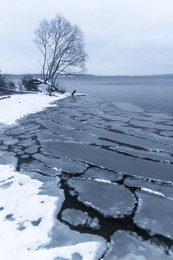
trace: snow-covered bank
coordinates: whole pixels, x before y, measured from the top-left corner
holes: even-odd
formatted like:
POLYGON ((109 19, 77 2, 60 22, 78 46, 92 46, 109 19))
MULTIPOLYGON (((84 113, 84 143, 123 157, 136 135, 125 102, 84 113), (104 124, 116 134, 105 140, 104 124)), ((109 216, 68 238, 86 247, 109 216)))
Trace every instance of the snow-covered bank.
MULTIPOLYGON (((57 219, 57 215, 60 209, 64 199, 64 194, 58 185, 60 180, 58 176, 51 177, 39 175, 35 172, 31 172, 28 167, 26 173, 16 171, 16 160, 13 158, 16 152, 15 147, 17 145, 15 139, 11 142, 14 146, 13 152, 4 152, 0 148, 0 243, 1 259, 6 260, 32 260, 36 260, 40 259, 44 260, 65 259, 71 260, 74 259, 92 260, 97 259, 102 255, 105 249, 105 243, 104 239, 90 235, 72 231, 69 227, 62 223, 57 219), (14 162, 14 166, 8 165, 14 162)), ((69 96, 71 94, 65 94, 52 97, 41 94, 27 94, 25 95, 14 95, 9 98, 0 100, 0 123, 5 124, 5 128, 8 128, 8 125, 16 123, 17 120, 28 114, 39 112, 48 107, 57 106, 53 102, 69 96)), ((6 145, 10 143, 10 137, 2 134, 2 144, 6 145)), ((3 126, 0 130, 4 131, 3 126)), ((19 132, 19 137, 22 135, 19 132)))
POLYGON ((49 244, 51 237, 51 230, 55 221, 54 213, 56 209, 56 205, 59 201, 58 197, 47 195, 40 193, 43 183, 40 181, 33 179, 26 175, 14 171, 13 167, 6 165, 0 165, 0 196, 1 200, 0 207, 0 245, 1 259, 8 260, 14 259, 15 260, 21 260, 26 259, 31 260, 36 260, 40 259, 45 260, 52 260, 58 257, 68 259, 73 259, 73 255, 77 254, 79 257, 81 256, 83 260, 94 259, 97 252, 101 250, 99 241, 87 241, 67 246, 51 248, 49 244))
POLYGON ((55 104, 52 104, 53 102, 64 98, 71 95, 67 93, 63 94, 58 94, 55 96, 51 97, 47 95, 39 93, 40 94, 29 94, 13 95, 9 98, 4 99, 0 100, 0 123, 2 123, 8 125, 16 123, 16 121, 26 115, 31 113, 35 113, 41 111, 45 108, 48 107, 55 106, 55 104))

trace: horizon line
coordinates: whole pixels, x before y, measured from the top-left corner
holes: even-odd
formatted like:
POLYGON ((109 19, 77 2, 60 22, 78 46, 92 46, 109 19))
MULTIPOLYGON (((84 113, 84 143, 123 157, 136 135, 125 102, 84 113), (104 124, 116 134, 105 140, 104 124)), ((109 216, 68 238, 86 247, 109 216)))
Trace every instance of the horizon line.
MULTIPOLYGON (((173 72, 171 73, 161 73, 145 74, 131 74, 133 75, 127 74, 108 74, 110 75, 104 74, 99 74, 83 73, 76 73, 62 74, 58 76, 69 76, 67 75, 76 76, 87 76, 100 77, 98 76, 103 77, 144 77, 161 76, 173 76, 173 72)), ((42 75, 42 73, 2 73, 2 75, 21 76, 24 75, 42 75)))

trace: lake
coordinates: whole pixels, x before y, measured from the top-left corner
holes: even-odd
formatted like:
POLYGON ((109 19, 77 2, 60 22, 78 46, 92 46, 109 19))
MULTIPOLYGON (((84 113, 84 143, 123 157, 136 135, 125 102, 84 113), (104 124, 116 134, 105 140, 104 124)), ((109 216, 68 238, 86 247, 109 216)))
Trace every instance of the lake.
POLYGON ((173 93, 173 76, 157 76, 135 76, 137 77, 130 76, 110 76, 112 77, 106 76, 76 77, 62 78, 59 80, 60 86, 64 87, 67 91, 71 91, 75 89, 80 92, 88 93, 87 94, 89 98, 95 98, 99 99, 103 101, 114 102, 118 101, 123 102, 130 102, 145 109, 145 111, 156 111, 162 113, 173 113, 173 107, 172 103, 173 93))
MULTIPOLYGON (((104 251, 93 258, 106 260, 117 259, 173 259, 173 253, 173 116, 173 76, 127 77, 80 76, 82 77, 60 78, 60 86, 71 93, 75 88, 78 94, 56 102, 57 106, 36 114, 30 115, 20 121, 17 126, 10 127, 3 134, 3 138, 15 138, 16 142, 7 146, 2 149, 15 153, 17 160, 17 171, 24 172, 35 178, 40 178, 46 182, 47 178, 59 178, 57 188, 62 191, 64 197, 56 213, 57 219, 63 228, 61 235, 55 232, 52 239, 52 245, 73 244, 76 239, 75 234, 84 241, 92 238, 99 242, 102 238, 104 251), (66 234, 67 226, 71 231, 71 235, 66 234)), ((82 259, 78 254, 75 259, 82 259)))

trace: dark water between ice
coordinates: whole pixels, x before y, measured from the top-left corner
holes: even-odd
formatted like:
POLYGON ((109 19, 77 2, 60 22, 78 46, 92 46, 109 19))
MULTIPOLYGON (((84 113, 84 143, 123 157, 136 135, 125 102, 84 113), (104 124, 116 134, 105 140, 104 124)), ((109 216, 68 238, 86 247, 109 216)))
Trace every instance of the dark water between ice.
POLYGON ((146 257, 146 259, 172 259, 173 237, 173 155, 173 77, 83 77, 75 78, 61 79, 61 85, 69 92, 76 88, 78 93, 86 93, 86 96, 80 96, 70 97, 57 102, 57 107, 47 109, 43 112, 28 116, 26 119, 21 120, 20 124, 5 131, 3 138, 16 138, 16 144, 1 145, 1 149, 15 152, 18 159, 17 170, 36 172, 43 176, 57 176, 61 178, 60 187, 64 190, 65 200, 57 216, 59 220, 72 229, 85 234, 89 233, 104 237, 111 244, 103 259, 119 259, 131 254, 146 257))

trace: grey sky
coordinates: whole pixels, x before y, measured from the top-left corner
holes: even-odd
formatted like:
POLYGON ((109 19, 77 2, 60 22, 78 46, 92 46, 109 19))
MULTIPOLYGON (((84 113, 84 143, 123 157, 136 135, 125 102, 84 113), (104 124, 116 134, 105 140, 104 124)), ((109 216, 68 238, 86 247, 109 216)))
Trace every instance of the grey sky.
POLYGON ((1 0, 0 7, 0 68, 3 73, 31 73, 40 72, 40 54, 33 42, 33 33, 43 18, 50 19, 54 18, 57 14, 61 14, 67 18, 71 23, 79 25, 84 35, 86 43, 86 47, 89 57, 87 64, 87 72, 92 74, 117 75, 123 75, 169 73, 173 72, 173 0, 1 0))

